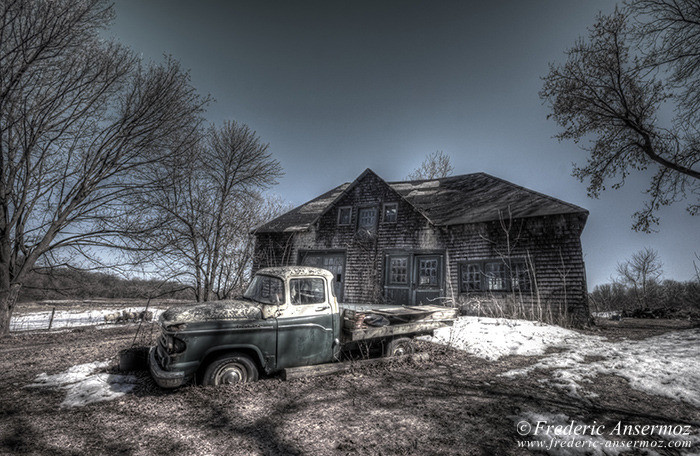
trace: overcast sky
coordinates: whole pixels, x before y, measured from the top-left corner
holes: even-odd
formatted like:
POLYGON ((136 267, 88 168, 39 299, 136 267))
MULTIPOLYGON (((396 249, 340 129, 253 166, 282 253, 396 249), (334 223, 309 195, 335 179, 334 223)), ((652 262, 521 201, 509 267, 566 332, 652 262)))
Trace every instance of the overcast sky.
POLYGON ((117 18, 110 33, 149 60, 162 60, 163 53, 176 57, 191 73, 193 86, 216 99, 205 116, 215 124, 229 118, 247 124, 259 134, 287 172, 273 191, 295 206, 356 177, 368 166, 386 180, 401 180, 429 154, 439 149, 452 157, 456 175, 482 171, 587 208, 591 212, 582 239, 590 289, 609 280, 617 263, 647 245, 657 249, 664 264, 665 277, 688 281, 693 275, 694 252, 700 253, 700 218, 688 216, 682 204, 663 210, 659 233, 646 234, 631 232, 632 213, 641 208, 648 176, 635 176, 621 190, 604 192, 599 200, 588 199, 584 185, 571 176, 572 162, 584 163, 585 153, 571 142, 560 143, 552 137, 558 130, 538 96, 548 63, 564 60, 564 52, 593 22, 597 12, 611 13, 614 1, 502 1, 446 2, 324 1, 312 2, 116 0, 117 18))

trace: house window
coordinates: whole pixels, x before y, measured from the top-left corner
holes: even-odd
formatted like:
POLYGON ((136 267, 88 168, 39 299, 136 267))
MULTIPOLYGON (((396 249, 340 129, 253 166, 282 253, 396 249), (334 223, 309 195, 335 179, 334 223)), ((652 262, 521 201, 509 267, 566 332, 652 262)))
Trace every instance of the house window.
POLYGON ((374 232, 376 230, 377 216, 377 212, 376 208, 373 207, 369 208, 363 208, 359 210, 358 215, 358 229, 363 230, 370 232, 374 232))
POLYGON ((404 256, 402 257, 390 257, 389 266, 389 284, 408 284, 408 258, 404 256))
POLYGON ((352 218, 352 206, 347 206, 345 207, 340 207, 338 211, 338 226, 347 226, 351 224, 352 218))
POLYGON ((438 259, 419 259, 419 285, 424 286, 437 286, 438 280, 438 259))
POLYGON ((485 264, 484 269, 484 276, 486 284, 486 290, 493 291, 505 291, 507 288, 507 282, 506 265, 502 262, 490 262, 485 264))
POLYGON ((291 279, 289 283, 290 289, 290 297, 291 303, 295 305, 320 304, 325 302, 325 295, 324 280, 321 278, 304 278, 300 279, 291 279))
POLYGON ((512 260, 509 262, 499 259, 493 259, 467 263, 460 265, 460 292, 464 293, 469 292, 510 291, 529 291, 531 286, 530 279, 530 274, 525 261, 521 260, 512 260))
POLYGON ((397 219, 398 207, 398 203, 385 203, 383 206, 383 216, 382 221, 385 223, 396 223, 397 219))
POLYGON ((512 264, 511 273, 512 289, 518 291, 530 291, 530 275, 526 265, 524 262, 513 262, 512 264))
POLYGON ((481 275, 482 277, 481 265, 477 263, 473 264, 464 265, 461 269, 461 289, 463 292, 478 291, 482 291, 481 284, 481 275))

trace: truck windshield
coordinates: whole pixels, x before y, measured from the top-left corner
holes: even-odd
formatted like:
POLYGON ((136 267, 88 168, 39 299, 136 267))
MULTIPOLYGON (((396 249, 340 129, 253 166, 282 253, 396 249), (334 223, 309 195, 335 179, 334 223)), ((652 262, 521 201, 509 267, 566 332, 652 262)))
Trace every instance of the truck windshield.
POLYGON ((266 304, 281 304, 285 302, 284 291, 284 283, 280 278, 263 275, 256 275, 248 287, 243 297, 266 304))

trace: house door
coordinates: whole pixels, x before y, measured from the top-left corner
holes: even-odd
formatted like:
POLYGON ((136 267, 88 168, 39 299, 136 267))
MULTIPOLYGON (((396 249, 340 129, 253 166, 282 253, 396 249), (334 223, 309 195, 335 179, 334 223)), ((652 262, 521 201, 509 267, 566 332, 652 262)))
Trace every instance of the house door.
POLYGON ((329 270, 333 274, 335 279, 334 284, 334 292, 339 302, 343 302, 344 281, 345 277, 344 271, 345 265, 345 253, 339 252, 301 252, 299 265, 317 267, 329 270))
POLYGON ((440 303, 440 298, 444 296, 443 287, 443 259, 442 255, 416 255, 413 262, 414 268, 414 274, 413 305, 436 304, 440 303))
POLYGON ((398 305, 409 305, 438 304, 440 297, 444 296, 444 256, 439 254, 407 254, 389 254, 386 258, 385 296, 388 302, 398 305))

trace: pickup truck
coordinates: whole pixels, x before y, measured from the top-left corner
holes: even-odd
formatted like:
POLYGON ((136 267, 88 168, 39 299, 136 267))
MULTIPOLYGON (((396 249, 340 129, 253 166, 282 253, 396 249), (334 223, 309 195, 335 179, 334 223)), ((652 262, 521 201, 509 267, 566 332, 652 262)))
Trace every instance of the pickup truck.
POLYGON ((162 313, 159 320, 162 330, 158 343, 149 350, 148 364, 152 376, 158 385, 167 388, 178 387, 195 379, 204 386, 256 381, 262 372, 269 375, 289 368, 338 362, 344 354, 371 346, 383 348, 385 357, 413 353, 412 337, 429 334, 435 329, 452 324, 457 310, 441 306, 402 307, 381 305, 340 305, 334 293, 334 275, 325 269, 296 266, 265 268, 257 272, 241 299, 175 307, 162 313))

